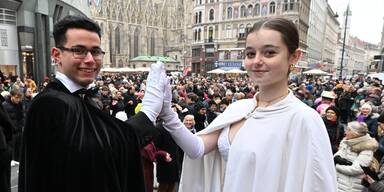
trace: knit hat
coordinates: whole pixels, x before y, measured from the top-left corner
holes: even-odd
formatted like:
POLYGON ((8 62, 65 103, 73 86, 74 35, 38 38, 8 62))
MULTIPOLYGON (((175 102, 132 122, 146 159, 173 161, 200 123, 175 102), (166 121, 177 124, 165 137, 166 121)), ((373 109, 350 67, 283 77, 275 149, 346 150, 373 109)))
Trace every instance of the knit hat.
POLYGON ((351 121, 353 122, 349 122, 347 126, 350 130, 360 135, 364 135, 368 133, 368 131, 367 124, 363 122, 351 121))
POLYGON ((197 113, 200 109, 205 108, 206 108, 206 107, 203 102, 197 102, 195 105, 195 110, 197 113))
POLYGON ((336 106, 332 106, 332 105, 328 107, 325 112, 328 112, 330 110, 334 111, 336 114, 337 118, 341 117, 340 116, 340 111, 336 106))

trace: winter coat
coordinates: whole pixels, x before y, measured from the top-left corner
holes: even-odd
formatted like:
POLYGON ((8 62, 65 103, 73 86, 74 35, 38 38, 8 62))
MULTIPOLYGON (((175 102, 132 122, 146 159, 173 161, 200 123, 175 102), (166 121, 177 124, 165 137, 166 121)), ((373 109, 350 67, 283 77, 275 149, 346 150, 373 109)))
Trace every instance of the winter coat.
POLYGON ((367 134, 366 135, 356 138, 348 140, 344 138, 340 144, 339 151, 334 155, 336 156, 338 155, 343 158, 353 163, 352 165, 344 165, 336 164, 337 177, 338 187, 338 192, 361 192, 365 187, 361 183, 364 173, 360 166, 369 166, 373 158, 373 154, 378 147, 378 142, 367 134))
POLYGON ((328 135, 330 139, 332 150, 333 153, 336 153, 340 142, 343 139, 344 135, 344 126, 338 122, 333 122, 326 119, 326 117, 324 117, 322 118, 326 127, 328 135))
POLYGON ((340 95, 338 102, 338 106, 340 110, 345 111, 349 111, 351 108, 354 102, 354 99, 351 92, 345 91, 340 95))
POLYGON ((7 100, 2 103, 2 104, 6 112, 8 113, 9 117, 11 120, 16 129, 15 132, 22 132, 24 125, 24 118, 23 107, 21 103, 17 104, 12 103, 10 100, 7 100))
POLYGON ((373 114, 369 114, 371 115, 367 115, 369 116, 365 118, 364 122, 367 124, 370 136, 375 138, 376 136, 377 138, 377 129, 378 125, 377 118, 373 117, 373 114))

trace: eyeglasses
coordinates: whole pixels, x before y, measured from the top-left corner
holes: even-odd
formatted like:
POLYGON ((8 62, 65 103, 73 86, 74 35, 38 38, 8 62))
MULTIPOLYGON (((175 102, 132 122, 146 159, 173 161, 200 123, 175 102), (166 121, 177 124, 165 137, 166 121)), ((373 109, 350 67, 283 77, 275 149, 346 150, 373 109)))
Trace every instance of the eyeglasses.
POLYGON ((102 60, 105 53, 101 48, 94 48, 90 49, 90 50, 84 47, 79 46, 75 47, 68 48, 60 46, 61 47, 56 47, 64 51, 67 51, 72 52, 74 58, 79 59, 83 59, 87 56, 88 52, 90 52, 93 58, 93 59, 98 61, 102 60))

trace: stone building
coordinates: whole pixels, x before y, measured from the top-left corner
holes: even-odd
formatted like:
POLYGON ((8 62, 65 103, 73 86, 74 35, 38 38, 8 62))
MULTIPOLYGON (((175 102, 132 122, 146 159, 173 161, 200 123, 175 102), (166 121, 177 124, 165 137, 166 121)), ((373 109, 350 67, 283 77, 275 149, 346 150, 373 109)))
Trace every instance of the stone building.
MULTIPOLYGON (((215 0, 193 0, 193 19, 192 30, 193 34, 192 43, 192 72, 203 73, 218 67, 223 68, 242 68, 244 58, 243 51, 245 47, 245 39, 247 31, 252 27, 254 23, 266 17, 274 17, 278 16, 287 18, 291 20, 297 25, 300 35, 300 46, 306 54, 307 46, 307 38, 310 4, 310 0, 241 0, 223 0, 219 1, 215 0)), ((304 54, 304 60, 306 60, 306 55, 304 54)))
POLYGON ((92 17, 102 28, 102 44, 103 48, 106 52, 104 59, 104 66, 113 68, 124 67, 136 67, 129 61, 138 56, 166 56, 171 57, 178 61, 175 67, 180 70, 188 66, 190 56, 190 49, 188 46, 191 36, 188 32, 188 23, 190 17, 188 14, 190 8, 188 2, 183 0, 93 0, 90 4, 90 10, 92 17))

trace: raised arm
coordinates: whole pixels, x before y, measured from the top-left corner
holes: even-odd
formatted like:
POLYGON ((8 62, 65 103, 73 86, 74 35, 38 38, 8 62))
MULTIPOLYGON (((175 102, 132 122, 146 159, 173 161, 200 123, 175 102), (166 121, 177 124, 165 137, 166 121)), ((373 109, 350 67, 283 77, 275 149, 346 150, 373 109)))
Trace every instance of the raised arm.
POLYGON ((175 141, 183 150, 189 157, 193 159, 201 157, 202 155, 211 151, 217 147, 217 142, 220 131, 216 131, 205 135, 198 136, 191 133, 179 119, 177 113, 172 110, 171 105, 172 94, 171 91, 171 87, 168 81, 165 85, 164 90, 165 90, 164 94, 164 98, 162 110, 160 114, 160 118, 164 121, 163 125, 166 130, 170 133, 172 137, 175 141))

